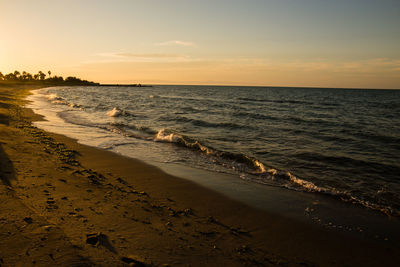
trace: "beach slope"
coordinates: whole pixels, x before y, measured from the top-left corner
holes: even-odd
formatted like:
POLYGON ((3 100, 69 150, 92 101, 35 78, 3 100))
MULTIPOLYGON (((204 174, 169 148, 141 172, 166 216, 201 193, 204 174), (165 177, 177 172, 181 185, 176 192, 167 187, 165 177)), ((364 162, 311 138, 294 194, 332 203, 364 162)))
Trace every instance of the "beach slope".
POLYGON ((30 88, 19 87, 0 87, 0 266, 28 266, 33 265, 90 266, 94 265, 115 266, 173 266, 180 265, 203 266, 261 266, 265 265, 312 266, 320 265, 327 266, 393 266, 398 262, 400 253, 397 247, 372 243, 315 226, 294 221, 284 217, 251 208, 210 190, 183 179, 169 175, 154 167, 137 160, 79 144, 75 140, 43 131, 33 126, 32 121, 42 119, 30 110, 23 107, 30 88))

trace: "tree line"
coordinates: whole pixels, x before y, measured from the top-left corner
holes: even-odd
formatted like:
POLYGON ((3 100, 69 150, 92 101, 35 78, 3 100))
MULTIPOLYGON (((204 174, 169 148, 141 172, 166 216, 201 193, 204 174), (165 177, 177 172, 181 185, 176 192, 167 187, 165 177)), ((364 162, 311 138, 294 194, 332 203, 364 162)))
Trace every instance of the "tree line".
POLYGON ((19 83, 39 84, 54 85, 100 85, 97 83, 70 76, 65 78, 65 79, 61 76, 55 75, 51 76, 52 72, 48 70, 47 74, 41 71, 37 73, 32 75, 32 74, 25 71, 20 72, 16 70, 15 71, 5 75, 0 71, 0 83, 6 84, 19 83))

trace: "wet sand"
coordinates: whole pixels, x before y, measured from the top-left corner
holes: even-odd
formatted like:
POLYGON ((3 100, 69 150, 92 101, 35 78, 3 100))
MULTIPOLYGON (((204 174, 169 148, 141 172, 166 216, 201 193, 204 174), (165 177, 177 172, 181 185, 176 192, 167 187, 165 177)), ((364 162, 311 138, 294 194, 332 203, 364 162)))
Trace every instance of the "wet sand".
POLYGON ((0 87, 0 266, 29 265, 55 266, 90 266, 94 265, 115 266, 178 266, 261 266, 265 265, 304 266, 395 266, 400 260, 399 246, 359 239, 353 236, 332 231, 247 206, 187 180, 169 175, 154 166, 109 152, 78 144, 75 140, 63 136, 45 132, 33 126, 32 121, 42 119, 30 110, 22 107, 29 88, 16 87, 12 88, 0 87))

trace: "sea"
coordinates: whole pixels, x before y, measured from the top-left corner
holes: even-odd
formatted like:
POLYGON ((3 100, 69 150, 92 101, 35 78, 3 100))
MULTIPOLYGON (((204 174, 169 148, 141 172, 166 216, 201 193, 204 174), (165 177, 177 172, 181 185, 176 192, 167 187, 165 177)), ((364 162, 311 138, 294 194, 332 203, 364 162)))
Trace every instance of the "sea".
POLYGON ((279 188, 285 191, 324 196, 333 200, 357 206, 392 217, 400 217, 400 90, 262 87, 225 86, 155 85, 150 87, 127 86, 63 87, 53 87, 36 90, 28 98, 30 102, 29 107, 45 117, 46 121, 35 123, 38 127, 75 138, 78 142, 146 161, 154 165, 179 167, 205 171, 218 180, 218 174, 228 175, 233 179, 260 187, 279 188))

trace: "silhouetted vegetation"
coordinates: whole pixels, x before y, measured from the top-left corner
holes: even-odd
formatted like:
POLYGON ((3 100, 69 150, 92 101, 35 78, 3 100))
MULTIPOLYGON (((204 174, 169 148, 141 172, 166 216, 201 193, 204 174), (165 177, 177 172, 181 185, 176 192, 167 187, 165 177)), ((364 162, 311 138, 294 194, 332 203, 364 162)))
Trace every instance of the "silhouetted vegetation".
POLYGON ((47 75, 44 72, 40 71, 36 74, 31 74, 24 71, 22 73, 16 70, 12 73, 6 74, 5 75, 0 71, 0 85, 5 85, 24 84, 31 85, 56 86, 69 85, 67 86, 82 85, 99 85, 101 84, 89 81, 74 77, 68 77, 64 79, 62 76, 51 76, 52 72, 48 70, 48 77, 46 78, 47 75))

